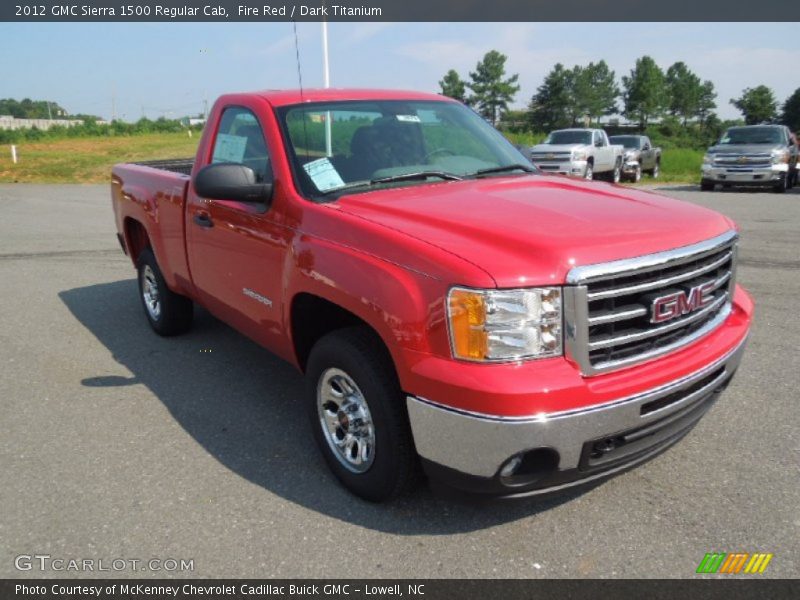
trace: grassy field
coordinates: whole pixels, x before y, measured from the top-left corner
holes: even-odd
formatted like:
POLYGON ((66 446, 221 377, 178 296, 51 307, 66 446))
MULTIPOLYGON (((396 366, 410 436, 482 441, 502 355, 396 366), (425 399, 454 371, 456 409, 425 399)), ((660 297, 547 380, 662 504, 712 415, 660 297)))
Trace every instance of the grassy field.
POLYGON ((198 133, 191 138, 185 133, 169 134, 149 134, 125 137, 111 137, 79 138, 25 143, 17 145, 18 163, 12 164, 10 145, 0 145, 0 182, 53 183, 100 183, 109 181, 111 168, 115 163, 140 160, 189 157, 195 154, 199 138, 198 133))
MULTIPOLYGON (((0 182, 55 183, 101 183, 109 180, 111 167, 119 162, 194 156, 199 138, 196 133, 191 139, 186 133, 169 134, 150 134, 126 137, 110 137, 80 138, 19 144, 17 148, 19 162, 13 165, 9 145, 0 145, 0 182)), ((661 181, 668 182, 698 182, 703 152, 698 150, 682 149, 672 149, 663 151, 661 181)), ((644 177, 642 183, 652 183, 651 179, 644 177)))

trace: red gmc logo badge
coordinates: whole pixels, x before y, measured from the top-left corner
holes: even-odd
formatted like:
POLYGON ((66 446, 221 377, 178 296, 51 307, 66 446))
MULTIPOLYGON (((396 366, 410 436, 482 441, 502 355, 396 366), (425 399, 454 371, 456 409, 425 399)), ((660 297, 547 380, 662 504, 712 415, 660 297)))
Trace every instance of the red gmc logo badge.
POLYGON ((651 323, 662 323, 703 308, 713 302, 714 282, 709 282, 691 288, 688 292, 682 291, 659 297, 653 300, 651 323))

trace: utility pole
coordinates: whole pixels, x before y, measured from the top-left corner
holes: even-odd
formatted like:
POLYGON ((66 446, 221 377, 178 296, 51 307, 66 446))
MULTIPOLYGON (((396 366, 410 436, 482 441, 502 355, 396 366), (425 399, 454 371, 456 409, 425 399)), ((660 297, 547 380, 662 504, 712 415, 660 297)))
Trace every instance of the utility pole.
MULTIPOLYGON (((330 88, 329 53, 328 52, 328 27, 327 20, 323 20, 322 25, 323 66, 323 85, 325 89, 330 88)), ((332 126, 331 122, 332 114, 329 110, 326 115, 325 124, 325 132, 326 156, 332 157, 332 126)))
POLYGON ((47 105, 48 111, 49 120, 52 121, 52 114, 51 105, 50 101, 47 101, 47 105))
POLYGON ((112 89, 111 107, 112 109, 111 120, 112 124, 116 119, 116 93, 115 84, 112 84, 112 89))

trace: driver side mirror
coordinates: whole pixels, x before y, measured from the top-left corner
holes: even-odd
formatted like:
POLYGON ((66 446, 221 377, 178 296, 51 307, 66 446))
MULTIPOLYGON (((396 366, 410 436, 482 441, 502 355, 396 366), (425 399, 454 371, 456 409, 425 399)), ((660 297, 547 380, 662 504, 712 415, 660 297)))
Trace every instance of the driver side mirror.
POLYGON ((254 170, 239 163, 216 163, 207 166, 200 170, 195 177, 194 186, 198 195, 205 198, 221 200, 230 200, 242 202, 270 204, 273 186, 269 183, 257 183, 254 170))
POLYGON ((597 147, 602 147, 603 145, 603 141, 601 140, 596 140, 594 144, 596 148, 597 147))

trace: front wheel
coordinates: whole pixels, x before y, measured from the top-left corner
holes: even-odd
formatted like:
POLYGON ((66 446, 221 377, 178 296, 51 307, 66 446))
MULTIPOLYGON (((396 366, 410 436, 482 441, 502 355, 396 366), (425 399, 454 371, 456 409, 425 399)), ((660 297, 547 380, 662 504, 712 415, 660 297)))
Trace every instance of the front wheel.
POLYGON ((638 163, 635 168, 633 173, 629 176, 629 180, 633 183, 640 183, 642 175, 642 171, 641 167, 638 163))
POLYGON ((138 278, 140 296, 146 317, 154 331, 162 336, 172 336, 190 330, 193 318, 193 305, 191 300, 170 290, 166 283, 151 249, 147 248, 141 252, 137 262, 138 278))
POLYGON ((773 185, 773 192, 778 193, 785 193, 789 188, 789 174, 787 173, 786 175, 780 178, 778 182, 773 185))
POLYGON ((660 173, 660 161, 656 161, 653 167, 650 171, 650 174, 652 178, 656 179, 659 177, 660 173))
POLYGON ((588 162, 585 169, 584 178, 589 181, 593 180, 594 175, 593 168, 593 164, 590 162, 588 162))
POLYGON ((715 187, 715 183, 709 182, 704 181, 700 183, 700 187, 701 191, 714 191, 715 187))
POLYGON ((403 395, 388 353, 373 333, 363 327, 334 331, 320 339, 311 350, 307 370, 309 416, 315 440, 329 467, 342 484, 357 496, 373 502, 387 501, 411 489, 416 481, 417 460, 403 395))

